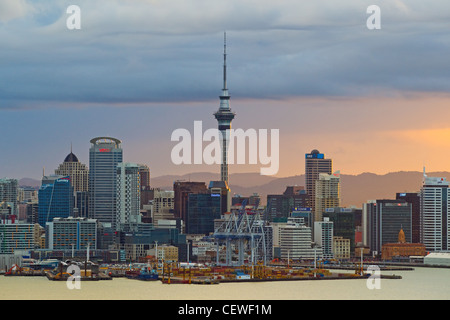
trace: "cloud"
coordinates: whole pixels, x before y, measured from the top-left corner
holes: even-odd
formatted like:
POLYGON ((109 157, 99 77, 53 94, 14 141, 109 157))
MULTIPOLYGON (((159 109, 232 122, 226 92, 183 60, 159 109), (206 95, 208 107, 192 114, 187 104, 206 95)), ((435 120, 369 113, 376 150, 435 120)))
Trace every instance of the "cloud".
POLYGON ((448 92, 450 81, 446 60, 450 52, 450 43, 446 30, 450 28, 449 5, 446 1, 433 1, 433 6, 417 1, 375 1, 382 9, 382 30, 369 31, 366 27, 366 7, 374 2, 350 0, 337 3, 322 0, 313 2, 254 0, 239 1, 185 0, 162 1, 118 0, 76 1, 81 9, 82 29, 71 31, 66 28, 66 9, 72 2, 47 0, 38 2, 4 1, 0 17, 9 21, 7 25, 0 25, 0 36, 3 40, 0 58, 3 76, 0 80, 0 108, 18 108, 93 103, 128 104, 214 100, 220 92, 222 65, 222 31, 228 31, 229 73, 230 92, 234 98, 268 98, 279 99, 302 96, 343 96, 390 95, 400 91, 448 92))

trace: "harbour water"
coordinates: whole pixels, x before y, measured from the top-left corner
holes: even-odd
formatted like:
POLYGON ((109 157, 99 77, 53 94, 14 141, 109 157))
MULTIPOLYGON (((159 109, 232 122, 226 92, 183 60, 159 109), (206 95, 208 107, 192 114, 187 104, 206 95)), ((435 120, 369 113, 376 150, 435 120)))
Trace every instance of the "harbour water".
POLYGON ((162 284, 159 280, 150 282, 121 278, 105 281, 81 282, 80 289, 69 289, 64 281, 50 281, 45 277, 12 277, 0 276, 0 300, 131 300, 222 300, 226 299, 241 300, 344 300, 450 300, 450 269, 426 268, 416 268, 412 271, 399 271, 381 272, 387 275, 400 275, 403 279, 380 279, 380 288, 370 289, 366 286, 367 280, 363 279, 337 280, 319 280, 243 283, 222 283, 217 285, 162 284))

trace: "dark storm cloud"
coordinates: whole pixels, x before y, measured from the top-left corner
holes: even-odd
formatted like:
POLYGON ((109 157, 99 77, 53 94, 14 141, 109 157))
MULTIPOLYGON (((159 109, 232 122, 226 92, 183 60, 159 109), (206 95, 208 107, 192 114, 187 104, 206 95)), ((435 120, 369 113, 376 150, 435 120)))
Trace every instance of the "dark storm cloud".
POLYGON ((329 0, 310 3, 298 1, 160 1, 79 1, 82 15, 82 29, 71 31, 66 28, 66 7, 71 3, 62 1, 44 1, 37 5, 32 2, 7 0, 2 4, 4 13, 0 15, 0 36, 3 40, 0 52, 0 108, 13 108, 49 105, 68 105, 81 103, 128 104, 159 102, 184 102, 216 99, 220 92, 222 72, 222 31, 228 31, 229 81, 231 95, 236 98, 279 98, 299 96, 355 96, 394 91, 448 91, 450 82, 446 60, 450 52, 449 27, 449 4, 444 1, 432 1, 435 5, 426 5, 419 1, 343 1, 331 4, 329 0), (381 30, 367 30, 366 25, 366 7, 375 3, 381 7, 381 30))

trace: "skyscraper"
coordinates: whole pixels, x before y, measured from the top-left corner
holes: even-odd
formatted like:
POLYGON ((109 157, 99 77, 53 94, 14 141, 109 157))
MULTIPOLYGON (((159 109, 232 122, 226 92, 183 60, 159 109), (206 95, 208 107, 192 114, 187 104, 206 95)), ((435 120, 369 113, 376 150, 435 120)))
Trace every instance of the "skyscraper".
POLYGON ((70 176, 44 176, 42 180, 42 184, 39 190, 38 196, 39 200, 38 211, 38 221, 40 226, 45 227, 47 222, 51 222, 56 217, 66 218, 73 215, 73 204, 74 200, 73 193, 73 188, 70 182, 70 176))
POLYGON ((4 203, 11 208, 11 214, 18 216, 18 200, 17 202, 18 195, 18 181, 19 180, 15 179, 3 178, 5 179, 0 179, 0 204, 4 203))
POLYGON ((116 229, 121 231, 126 230, 136 231, 137 225, 141 223, 140 212, 140 182, 139 167, 137 164, 127 163, 119 163, 117 166, 117 172, 116 205, 116 229))
POLYGON ((222 155, 221 160, 221 181, 225 181, 228 186, 228 142, 230 138, 231 121, 234 119, 235 115, 231 110, 230 105, 230 97, 227 86, 227 79, 226 74, 227 70, 226 63, 226 34, 224 34, 224 53, 223 76, 223 86, 222 93, 220 97, 220 106, 218 111, 214 115, 218 122, 218 130, 220 131, 222 139, 221 144, 222 155))
POLYGON ((55 175, 69 176, 70 180, 75 192, 79 191, 84 192, 88 192, 88 178, 89 172, 85 164, 82 164, 78 159, 76 155, 71 151, 65 158, 63 163, 59 165, 59 166, 55 171, 55 175))
POLYGON ((115 138, 107 137, 97 137, 90 141, 91 145, 89 153, 89 216, 97 220, 102 223, 103 228, 116 230, 116 196, 117 174, 117 165, 123 161, 123 152, 121 146, 121 141, 115 138))
POLYGON ((340 201, 340 172, 336 172, 331 175, 324 173, 319 173, 319 177, 315 184, 315 205, 314 220, 318 222, 322 221, 323 214, 327 208, 339 207, 340 201))
POLYGON ((325 159, 325 155, 314 149, 309 154, 305 154, 305 182, 307 194, 310 194, 311 208, 312 212, 315 212, 315 192, 316 190, 315 183, 319 178, 320 173, 332 174, 332 159, 325 159))
POLYGON ((380 255, 381 253, 382 246, 387 243, 395 243, 398 239, 398 234, 401 229, 403 229, 407 242, 411 242, 411 224, 412 208, 411 204, 402 200, 391 200, 388 199, 384 200, 369 201, 363 205, 363 220, 364 244, 369 246, 371 251, 375 255, 380 255))
POLYGON ((450 192, 449 183, 445 178, 424 176, 423 185, 421 189, 421 243, 423 243, 428 251, 439 251, 448 250, 450 247, 449 232, 450 234, 449 212, 450 198, 450 192))
POLYGON ((66 176, 70 176, 70 181, 73 187, 74 195, 75 199, 74 204, 74 216, 81 217, 88 217, 88 191, 89 171, 86 165, 80 162, 75 154, 71 151, 64 160, 55 171, 56 175, 66 176))

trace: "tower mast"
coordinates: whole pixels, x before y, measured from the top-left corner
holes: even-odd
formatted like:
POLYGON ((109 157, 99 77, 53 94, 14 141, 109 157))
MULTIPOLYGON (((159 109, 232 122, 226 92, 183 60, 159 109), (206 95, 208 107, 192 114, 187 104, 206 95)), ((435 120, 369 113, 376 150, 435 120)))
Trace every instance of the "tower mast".
POLYGON ((218 122, 218 129, 221 133, 222 140, 221 143, 222 154, 221 161, 221 181, 225 181, 228 187, 228 144, 230 136, 231 122, 234 118, 236 114, 231 111, 230 104, 230 96, 228 92, 227 83, 227 69, 226 60, 227 56, 226 49, 226 31, 224 34, 223 72, 223 83, 222 94, 220 97, 220 106, 218 111, 214 115, 218 122))

